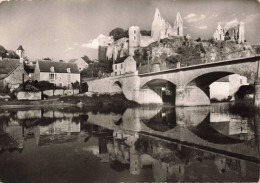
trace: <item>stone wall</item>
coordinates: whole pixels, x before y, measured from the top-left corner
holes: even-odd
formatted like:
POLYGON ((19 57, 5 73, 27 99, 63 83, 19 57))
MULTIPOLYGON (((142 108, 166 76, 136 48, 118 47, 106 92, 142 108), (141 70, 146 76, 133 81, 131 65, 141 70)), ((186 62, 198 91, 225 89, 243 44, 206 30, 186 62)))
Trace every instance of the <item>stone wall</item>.
POLYGON ((27 92, 21 91, 17 93, 17 99, 20 100, 41 100, 42 94, 41 92, 27 92))

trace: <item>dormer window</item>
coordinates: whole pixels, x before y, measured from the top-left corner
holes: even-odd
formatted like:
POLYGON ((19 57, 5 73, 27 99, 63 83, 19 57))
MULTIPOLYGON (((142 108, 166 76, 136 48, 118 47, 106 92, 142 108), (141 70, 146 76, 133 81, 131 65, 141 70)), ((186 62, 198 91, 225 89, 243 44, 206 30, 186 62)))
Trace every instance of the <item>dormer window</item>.
POLYGON ((70 73, 71 73, 71 69, 69 68, 67 68, 67 72, 70 73))
POLYGON ((54 68, 53 65, 50 69, 51 72, 54 72, 54 68))

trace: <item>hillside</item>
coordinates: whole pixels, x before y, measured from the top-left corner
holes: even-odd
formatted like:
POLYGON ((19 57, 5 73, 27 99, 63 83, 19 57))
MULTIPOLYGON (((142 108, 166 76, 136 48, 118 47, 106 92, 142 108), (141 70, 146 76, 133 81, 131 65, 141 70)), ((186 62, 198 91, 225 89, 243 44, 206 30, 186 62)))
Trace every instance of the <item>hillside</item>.
POLYGON ((135 51, 135 59, 137 62, 139 73, 143 73, 148 72, 148 58, 149 56, 150 71, 154 64, 160 64, 161 70, 176 68, 176 63, 179 62, 181 63, 181 67, 186 66, 219 61, 245 57, 251 56, 255 54, 255 50, 250 45, 244 44, 238 44, 232 41, 216 41, 212 39, 206 40, 201 40, 199 39, 195 40, 191 39, 187 39, 183 37, 172 37, 163 39, 159 42, 155 42, 146 47, 141 47, 135 51))

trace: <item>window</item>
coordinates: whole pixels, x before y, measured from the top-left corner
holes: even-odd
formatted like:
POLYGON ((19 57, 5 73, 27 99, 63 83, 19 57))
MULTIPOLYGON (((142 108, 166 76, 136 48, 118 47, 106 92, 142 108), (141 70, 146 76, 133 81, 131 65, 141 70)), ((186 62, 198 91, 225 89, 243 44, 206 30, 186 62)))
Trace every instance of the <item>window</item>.
POLYGON ((67 76, 69 81, 71 80, 71 75, 70 74, 67 76))
POLYGON ((49 74, 49 79, 52 80, 54 80, 54 74, 52 73, 49 74))
POLYGON ((115 71, 117 69, 117 65, 115 65, 115 71))
POLYGON ((115 75, 117 75, 117 72, 115 72, 115 75))
POLYGON ((134 30, 134 35, 136 32, 136 30, 134 30))
POLYGON ((59 86, 62 87, 62 83, 59 83, 59 86))
POLYGON ((121 64, 121 70, 123 68, 123 64, 121 64))
POLYGON ((55 74, 55 79, 57 79, 57 74, 55 74))
POLYGON ((71 73, 71 69, 69 68, 67 68, 67 72, 70 73, 71 73))
POLYGON ((134 41, 136 39, 135 35, 134 37, 134 41))

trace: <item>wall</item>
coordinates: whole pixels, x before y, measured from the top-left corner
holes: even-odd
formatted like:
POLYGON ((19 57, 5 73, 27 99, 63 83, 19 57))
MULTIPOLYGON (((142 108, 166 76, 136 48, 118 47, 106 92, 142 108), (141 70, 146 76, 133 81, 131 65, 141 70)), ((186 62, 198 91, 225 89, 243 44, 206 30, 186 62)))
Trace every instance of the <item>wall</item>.
MULTIPOLYGON (((56 79, 52 80, 54 81, 52 82, 58 86, 60 86, 61 83, 63 85, 61 86, 66 86, 67 88, 68 84, 69 84, 73 83, 77 81, 80 82, 80 74, 68 73, 53 73, 56 74, 56 79), (68 75, 72 76, 71 77, 70 81, 69 79, 68 81, 68 75)), ((50 83, 49 74, 52 72, 41 72, 40 75, 40 81, 49 81, 50 83)))
POLYGON ((9 74, 9 76, 4 79, 4 83, 8 84, 9 85, 18 85, 23 83, 23 79, 24 81, 24 82, 30 79, 28 75, 24 70, 22 65, 21 65, 17 67, 13 72, 9 74))
POLYGON ((20 100, 41 100, 42 93, 40 92, 25 92, 21 91, 17 93, 17 99, 20 100))

